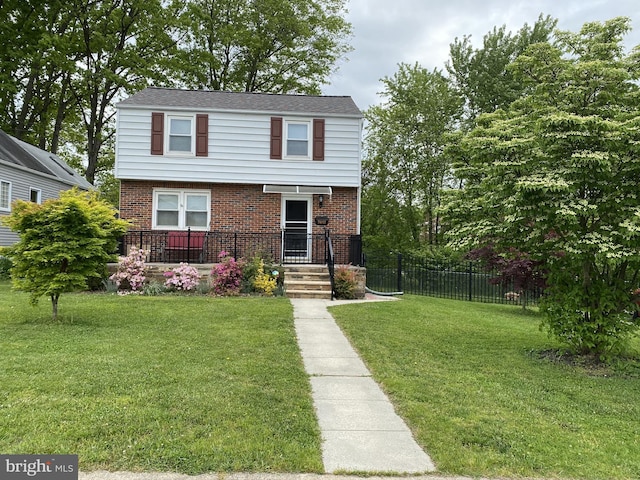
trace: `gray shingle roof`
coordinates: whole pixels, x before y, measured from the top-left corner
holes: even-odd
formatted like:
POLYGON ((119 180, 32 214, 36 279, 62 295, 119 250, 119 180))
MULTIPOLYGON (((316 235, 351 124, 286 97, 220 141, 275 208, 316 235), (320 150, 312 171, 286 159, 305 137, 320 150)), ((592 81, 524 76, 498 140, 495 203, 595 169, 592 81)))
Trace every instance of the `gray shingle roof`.
POLYGON ((59 157, 13 137, 0 130, 0 160, 43 174, 55 177, 59 180, 71 186, 76 185, 83 189, 87 190, 93 187, 86 179, 72 169, 59 157))
POLYGON ((139 107, 160 108, 164 107, 187 108, 206 110, 221 110, 262 111, 272 113, 297 113, 362 117, 362 114, 350 96, 324 96, 292 95, 196 90, 184 90, 149 87, 118 103, 116 107, 139 107))

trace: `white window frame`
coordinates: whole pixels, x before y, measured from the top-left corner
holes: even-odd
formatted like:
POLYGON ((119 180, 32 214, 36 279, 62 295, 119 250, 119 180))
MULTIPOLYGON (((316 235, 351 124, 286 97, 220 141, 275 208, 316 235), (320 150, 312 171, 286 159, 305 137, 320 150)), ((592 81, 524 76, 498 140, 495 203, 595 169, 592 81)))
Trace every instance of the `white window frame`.
POLYGON ((0 211, 5 212, 11 212, 11 205, 12 185, 10 181, 0 180, 0 211), (3 205, 2 201, 5 196, 3 192, 6 192, 6 205, 3 205))
MULTIPOLYGON (((195 130, 196 126, 196 120, 195 115, 167 115, 165 129, 166 133, 165 138, 165 151, 169 154, 174 155, 191 156, 195 156, 196 132, 195 130), (170 146, 172 137, 171 128, 172 120, 188 120, 190 123, 190 151, 176 150, 171 150, 170 146)), ((172 135, 175 136, 179 136, 186 137, 186 135, 172 135)))
MULTIPOLYGON (((283 148, 283 158, 292 159, 302 159, 306 160, 311 159, 311 153, 312 141, 311 137, 312 127, 312 120, 304 120, 300 119, 292 120, 285 119, 284 123, 283 148), (306 155, 291 155, 288 153, 289 131, 289 125, 302 125, 306 126, 307 136, 306 140, 307 144, 307 150, 306 155)), ((302 140, 300 139, 291 139, 294 140, 302 140)))
POLYGON ((34 192, 36 194, 36 198, 35 203, 40 204, 42 203, 42 193, 41 189, 30 187, 29 194, 29 200, 33 202, 34 201, 32 198, 34 192))
POLYGON ((188 195, 206 196, 207 212, 207 220, 205 226, 190 226, 191 231, 208 231, 211 220, 211 192, 207 190, 175 189, 153 189, 152 222, 152 229, 157 230, 188 230, 189 228, 186 224, 187 208, 187 199, 188 195), (158 199, 161 194, 178 195, 178 225, 164 225, 158 224, 157 213, 158 199))

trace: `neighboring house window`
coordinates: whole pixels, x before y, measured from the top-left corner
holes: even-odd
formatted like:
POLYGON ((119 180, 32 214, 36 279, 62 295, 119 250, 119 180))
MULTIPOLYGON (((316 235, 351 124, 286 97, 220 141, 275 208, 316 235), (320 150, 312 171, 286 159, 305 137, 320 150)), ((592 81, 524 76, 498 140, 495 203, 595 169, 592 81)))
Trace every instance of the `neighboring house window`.
POLYGON ((285 120, 279 117, 271 117, 271 137, 270 158, 275 159, 310 159, 324 161, 325 123, 324 119, 313 119, 313 121, 285 120))
POLYGON ((0 181, 0 211, 10 211, 11 195, 11 183, 4 181, 0 181))
POLYGON ((171 229, 184 230, 188 228, 196 230, 207 230, 210 220, 210 192, 205 191, 187 190, 177 190, 169 189, 167 190, 158 190, 154 191, 154 195, 153 206, 154 210, 153 219, 153 227, 159 229, 171 229))
POLYGON ((151 133, 151 155, 163 155, 165 151, 171 154, 191 155, 202 156, 208 156, 208 114, 186 115, 169 115, 165 116, 163 112, 152 112, 151 133), (165 131, 168 133, 165 140, 165 131))
POLYGON ((30 201, 39 204, 41 203, 41 190, 33 188, 30 188, 30 201))

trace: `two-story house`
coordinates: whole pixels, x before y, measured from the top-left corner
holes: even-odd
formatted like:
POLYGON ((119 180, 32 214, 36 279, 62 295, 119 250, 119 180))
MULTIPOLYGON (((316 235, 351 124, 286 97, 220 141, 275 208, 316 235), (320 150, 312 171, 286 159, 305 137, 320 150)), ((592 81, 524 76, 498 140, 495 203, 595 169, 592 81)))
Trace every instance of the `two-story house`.
MULTIPOLYGON (((76 187, 85 190, 93 188, 89 182, 71 168, 61 159, 57 156, 20 140, 0 130, 0 220, 11 213, 12 202, 16 200, 31 201, 37 203, 53 198, 58 198, 61 191, 76 187)), ((0 221, 0 246, 8 246, 14 244, 19 237, 0 221)))
POLYGON ((286 95, 148 88, 117 104, 116 176, 121 182, 120 215, 134 224, 125 241, 151 251, 151 261, 181 260, 185 249, 196 250, 197 257, 187 256, 190 261, 215 262, 221 249, 240 257, 262 250, 281 263, 323 263, 326 256, 325 230, 329 229, 338 263, 359 262, 362 114, 350 97, 286 95), (181 251, 179 258, 171 255, 172 251, 181 251))

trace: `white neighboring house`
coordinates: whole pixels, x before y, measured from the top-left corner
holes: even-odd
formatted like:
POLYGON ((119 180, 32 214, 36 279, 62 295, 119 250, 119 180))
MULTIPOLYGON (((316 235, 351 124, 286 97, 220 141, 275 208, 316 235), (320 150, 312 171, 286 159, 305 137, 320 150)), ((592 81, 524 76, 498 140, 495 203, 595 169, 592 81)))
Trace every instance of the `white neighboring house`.
MULTIPOLYGON (((17 199, 39 203, 49 199, 59 197, 60 192, 76 186, 84 190, 94 188, 85 178, 71 168, 57 156, 15 138, 0 130, 0 220, 5 216, 11 214, 11 203, 17 199)), ((0 246, 9 246, 17 241, 18 236, 0 222, 0 246)))

